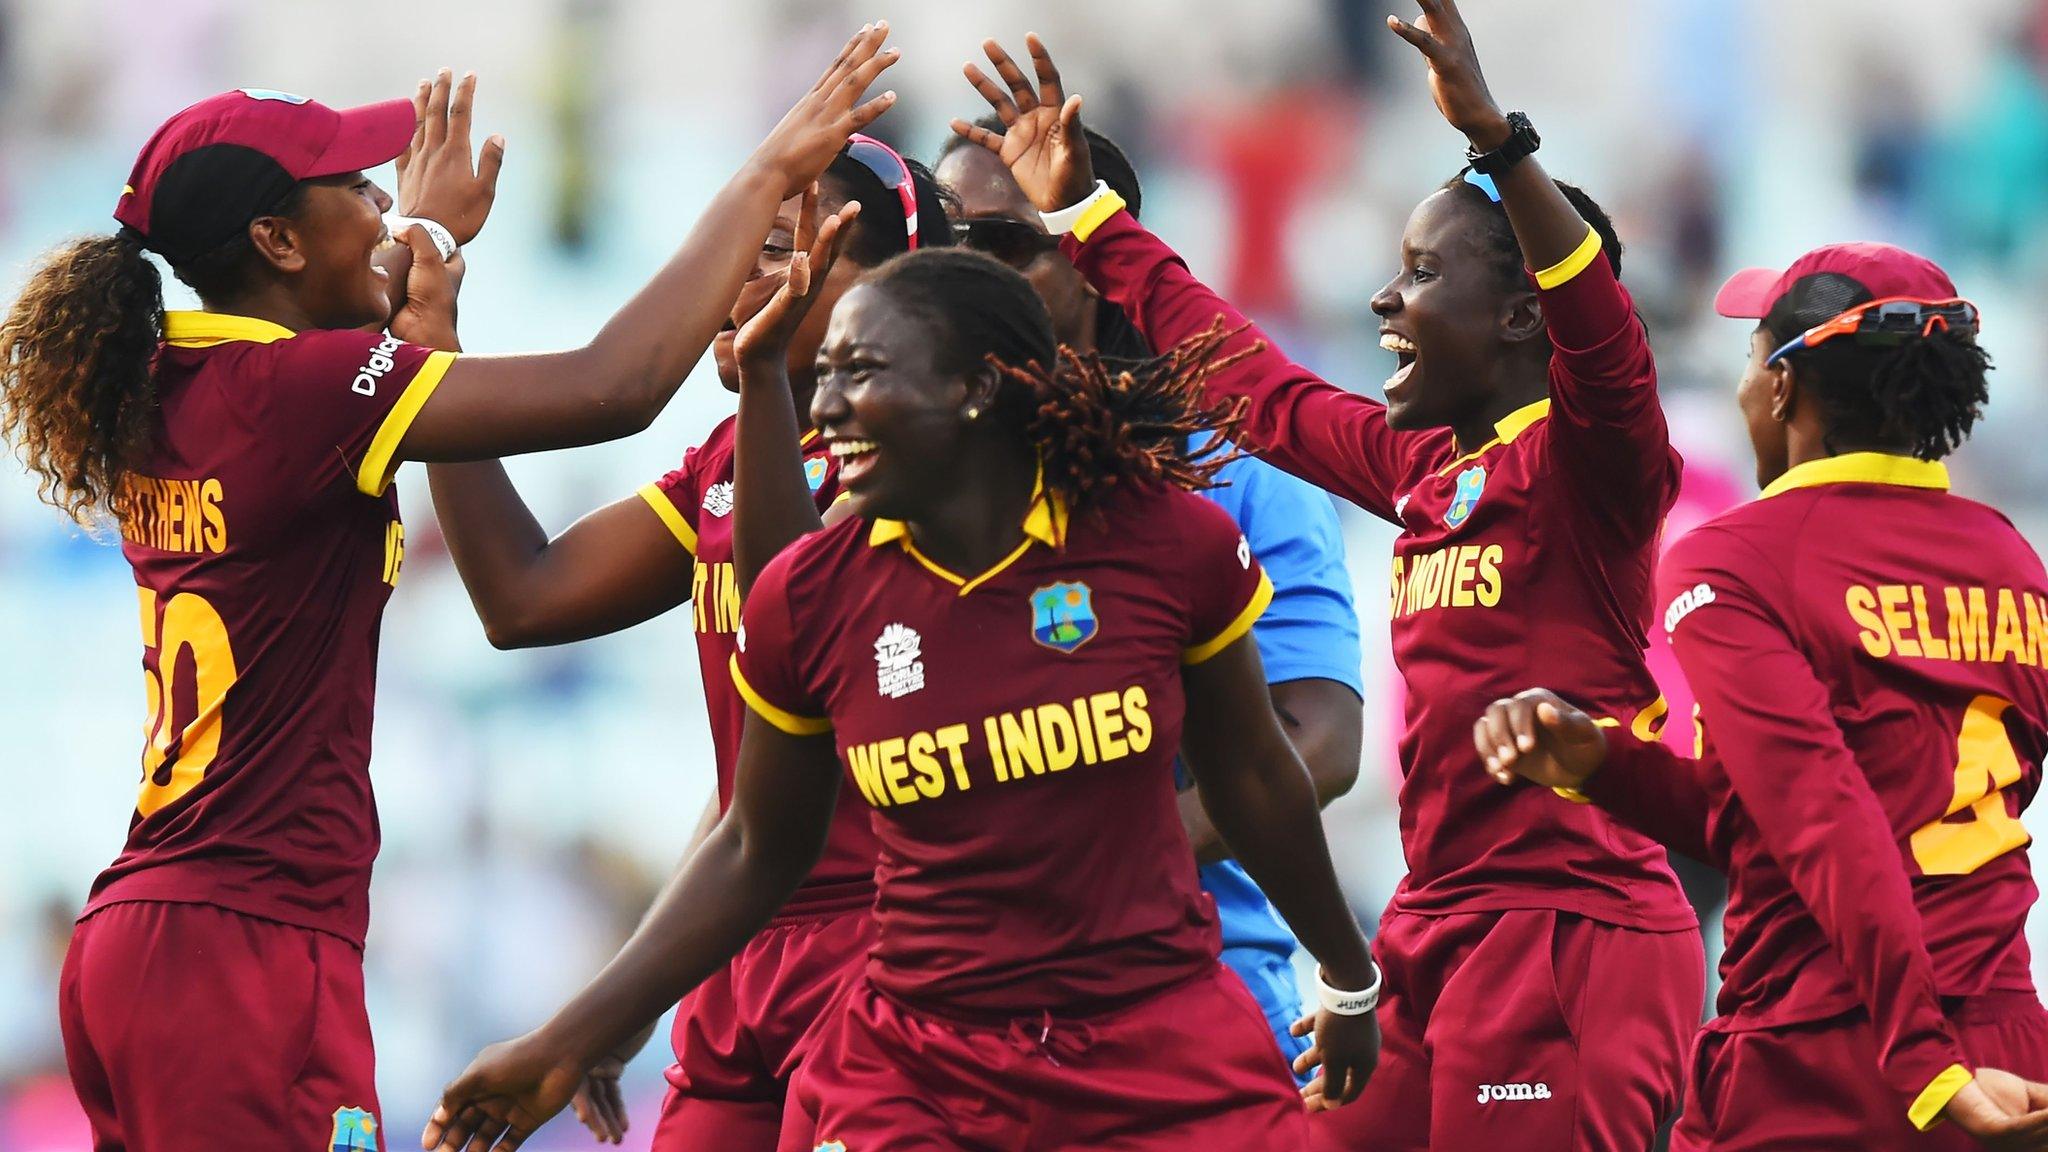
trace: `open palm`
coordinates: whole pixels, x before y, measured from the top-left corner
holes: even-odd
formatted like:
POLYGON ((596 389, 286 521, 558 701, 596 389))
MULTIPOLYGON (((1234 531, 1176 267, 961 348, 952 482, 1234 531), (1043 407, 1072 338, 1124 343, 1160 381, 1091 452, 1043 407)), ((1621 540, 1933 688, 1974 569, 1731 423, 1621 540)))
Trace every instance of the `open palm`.
POLYGON ((995 112, 1005 129, 1000 133, 959 120, 952 121, 954 132, 998 156, 1039 211, 1050 212, 1072 206, 1095 188, 1092 166, 1079 118, 1082 97, 1065 94, 1059 73, 1042 39, 1032 33, 1025 38, 1036 75, 1035 85, 996 40, 985 40, 983 48, 1001 83, 970 62, 963 67, 963 74, 995 112))

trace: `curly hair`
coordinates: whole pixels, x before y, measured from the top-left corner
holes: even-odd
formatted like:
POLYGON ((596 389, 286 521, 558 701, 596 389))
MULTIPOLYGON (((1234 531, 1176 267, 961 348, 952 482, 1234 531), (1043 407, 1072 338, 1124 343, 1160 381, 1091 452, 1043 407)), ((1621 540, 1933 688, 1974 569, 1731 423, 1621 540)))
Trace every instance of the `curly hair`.
POLYGON ((49 254, 36 268, 0 326, 0 431, 38 478, 41 498, 91 528, 105 514, 121 520, 127 500, 124 475, 159 433, 160 419, 152 367, 165 319, 161 277, 136 235, 124 229, 119 235, 81 238, 49 254))
POLYGON ((1987 377, 1993 366, 1989 355, 1970 334, 1943 330, 1890 347, 1871 347, 1843 338, 1791 353, 1789 357, 1819 402, 1826 446, 1838 452, 1837 441, 1857 446, 1902 445, 1920 460, 1944 459, 1967 439, 1989 398, 1987 377))
POLYGON ((1224 356, 1220 349, 1243 332, 1217 325, 1159 357, 1109 366, 1099 356, 1057 346, 1043 300, 1019 273, 984 254, 957 248, 916 252, 894 259, 870 275, 868 282, 899 303, 935 320, 937 365, 944 371, 968 372, 992 366, 999 378, 994 416, 1032 443, 1043 462, 1046 486, 1074 510, 1087 508, 1117 486, 1171 485, 1194 491, 1213 486, 1215 474, 1235 455, 1222 447, 1241 427, 1243 404, 1203 401, 1202 386, 1209 376, 1260 350, 1257 343, 1224 356))

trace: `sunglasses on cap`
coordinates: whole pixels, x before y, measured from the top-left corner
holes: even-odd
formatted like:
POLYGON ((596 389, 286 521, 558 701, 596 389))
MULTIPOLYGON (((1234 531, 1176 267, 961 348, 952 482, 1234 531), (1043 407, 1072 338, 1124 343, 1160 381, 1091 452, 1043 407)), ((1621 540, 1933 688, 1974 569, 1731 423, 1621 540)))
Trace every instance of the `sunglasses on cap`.
POLYGON ((891 147, 879 140, 856 132, 850 136, 844 151, 851 158, 873 173, 885 188, 896 192, 904 214, 907 251, 915 251, 918 247, 918 205, 914 179, 903 157, 891 147))
POLYGON ((1023 270, 1040 256, 1058 248, 1059 240, 1042 229, 1018 221, 998 218, 983 218, 956 222, 953 226, 956 241, 959 245, 985 254, 1014 269, 1023 270))
POLYGON ((1887 297, 1858 305, 1806 331, 1773 352, 1764 363, 1769 366, 1792 353, 1841 336, 1853 336, 1859 343, 1889 346, 1932 335, 1937 330, 1975 333, 1981 318, 1976 304, 1960 297, 1928 301, 1911 297, 1887 297))

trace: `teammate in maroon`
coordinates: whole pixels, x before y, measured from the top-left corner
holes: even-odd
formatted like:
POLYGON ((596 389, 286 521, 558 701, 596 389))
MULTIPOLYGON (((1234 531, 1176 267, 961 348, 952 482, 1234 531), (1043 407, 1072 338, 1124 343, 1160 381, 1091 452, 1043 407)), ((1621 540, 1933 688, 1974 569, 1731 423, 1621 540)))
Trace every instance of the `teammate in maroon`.
MULTIPOLYGON (((1409 872, 1382 920, 1374 951, 1386 972, 1383 1063, 1360 1105, 1316 1120, 1319 1148, 1639 1149, 1678 1107, 1685 1053, 1703 998, 1703 955, 1693 915, 1656 844, 1595 812, 1489 788, 1471 766, 1469 719, 1536 668, 1554 671, 1606 718, 1653 732, 1664 712, 1642 654, 1656 537, 1681 473, 1657 400, 1651 351, 1616 272, 1620 251, 1605 215, 1577 189, 1552 182, 1528 152, 1537 143, 1527 121, 1498 111, 1455 5, 1429 0, 1422 27, 1393 24, 1426 57, 1439 110, 1470 139, 1476 174, 1453 180, 1415 209, 1402 240, 1401 271, 1371 302, 1400 364, 1383 405, 1320 380, 1268 344, 1204 384, 1208 396, 1248 401, 1245 442, 1269 460, 1399 525, 1390 596, 1394 656, 1408 689, 1400 817, 1409 872)), ((957 121, 954 129, 1002 157, 1091 283, 1160 345, 1215 323, 1246 323, 1092 179, 1079 126, 1079 98, 1067 96, 1042 42, 1031 39, 1035 83, 993 41, 986 46, 999 80, 969 64, 968 77, 1008 127, 1000 134, 957 121)))
POLYGON ((1719 1017, 1702 1033, 1675 1147, 1723 1150, 1773 1148, 1914 1149, 2048 1146, 2048 1086, 2048 1061, 2048 1020, 2031 978, 2024 923, 2036 897, 2018 814, 2038 789, 2048 725, 2048 580, 2034 551, 2001 513, 1950 494, 1943 459, 1966 438, 1988 396, 1976 312, 1932 262, 1887 245, 1845 243, 1808 252, 1785 271, 1754 269, 1732 278, 1716 302, 1723 315, 1759 319, 1737 397, 1756 453, 1763 498, 1710 521, 1676 543, 1659 568, 1657 601, 1698 707, 1701 758, 1696 765, 1618 732, 1611 741, 1584 714, 1545 691, 1494 704, 1474 732, 1479 750, 1503 784, 1521 774, 1593 802, 1688 855, 1722 864, 1731 879, 1719 1017))
MULTIPOLYGON (((587 1064, 724 961, 799 881, 822 843, 842 770, 872 812, 881 847, 876 944, 862 980, 850 985, 793 1088, 829 1148, 1303 1148, 1307 1121, 1254 1001, 1219 964, 1213 914, 1198 890, 1175 800, 1173 750, 1183 748, 1238 858, 1269 887, 1335 988, 1366 990, 1377 978, 1327 861, 1311 784, 1272 714, 1248 632, 1271 590, 1227 514, 1190 492, 1217 464, 1186 459, 1186 436, 1218 419, 1187 402, 1217 338, 1114 380, 1094 362, 1058 360, 1045 307, 1022 276, 978 254, 933 251, 894 260, 840 301, 827 336, 812 415, 840 464, 855 516, 798 542, 771 562, 751 591, 733 676, 750 706, 733 807, 623 951, 589 988, 534 1034, 489 1049, 450 1087, 427 1135, 429 1147, 512 1147, 565 1101, 587 1064)), ((1356 1094, 1377 1046, 1369 1015, 1324 1013, 1334 1098, 1356 1094)))
POLYGON ((404 556, 391 475, 399 461, 467 459, 597 442, 634 432, 653 418, 719 327, 781 200, 814 180, 849 133, 887 108, 859 95, 890 58, 859 38, 725 189, 672 262, 585 348, 552 354, 465 360, 455 355, 454 290, 439 244, 471 240, 490 207, 503 144, 494 138, 473 166, 469 130, 473 78, 423 85, 419 97, 342 111, 266 89, 223 93, 173 116, 143 149, 116 207, 119 234, 73 242, 40 265, 0 328, 0 424, 41 479, 44 497, 81 520, 116 524, 138 585, 148 706, 140 793, 124 852, 95 882, 65 961, 60 1008, 69 1069, 102 1151, 257 1147, 379 1148, 381 1139, 359 961, 377 827, 368 774, 378 621, 404 556), (383 214, 393 203, 362 171, 402 156, 400 199, 413 216, 403 293, 396 291, 383 214), (166 313, 150 251, 198 293, 205 311, 166 313))
MULTIPOLYGON (((816 355, 831 308, 860 274, 905 251, 953 241, 942 198, 929 174, 878 141, 857 136, 830 163, 814 194, 785 201, 712 351, 722 383, 746 396, 768 392, 761 405, 806 414, 801 461, 793 499, 813 512, 809 525, 759 524, 742 534, 734 440, 745 415, 726 418, 670 474, 548 538, 497 462, 429 467, 436 508, 456 563, 493 643, 503 648, 554 644, 622 630, 690 601, 711 729, 716 785, 689 850, 700 844, 730 800, 745 706, 729 675, 743 589, 768 558, 811 527, 837 496, 836 466, 808 423, 816 355), (805 291, 794 298, 777 294, 793 259, 805 268, 805 291), (811 248, 841 257, 808 267, 811 248)), ((843 801, 818 864, 761 935, 686 1000, 674 1023, 670 1088, 652 1143, 657 1152, 702 1147, 768 1150, 779 1144, 788 1079, 801 1058, 803 1037, 866 954, 871 937, 876 846, 864 804, 843 801)), ((640 1036, 597 1066, 575 1102, 577 1113, 602 1140, 621 1141, 628 1123, 617 1077, 646 1038, 640 1036)), ((785 1146, 810 1152, 807 1131, 792 1127, 785 1146)))

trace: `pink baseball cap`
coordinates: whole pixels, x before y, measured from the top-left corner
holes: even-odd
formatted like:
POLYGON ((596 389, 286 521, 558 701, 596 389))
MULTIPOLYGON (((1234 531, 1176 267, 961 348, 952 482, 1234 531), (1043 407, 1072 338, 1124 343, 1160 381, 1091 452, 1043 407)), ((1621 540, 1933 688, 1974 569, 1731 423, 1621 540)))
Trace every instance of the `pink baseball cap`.
POLYGON ((408 147, 418 119, 409 98, 338 110, 292 93, 250 88, 226 92, 190 106, 167 120, 141 150, 114 212, 116 220, 142 237, 146 246, 176 264, 205 254, 235 238, 256 217, 273 210, 300 181, 373 168, 396 159, 408 147))
MULTIPOLYGON (((1724 317, 1790 321, 1787 328, 1805 329, 1865 301, 1895 297, 1942 300, 1958 295, 1949 276, 1931 260, 1895 246, 1868 241, 1828 245, 1806 253, 1782 271, 1766 268, 1748 268, 1729 277, 1715 297, 1715 310, 1724 317)), ((1773 331, 1781 330, 1776 322, 1769 324, 1773 331)))

